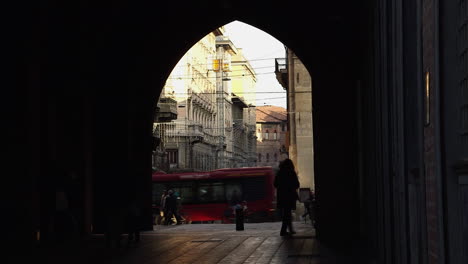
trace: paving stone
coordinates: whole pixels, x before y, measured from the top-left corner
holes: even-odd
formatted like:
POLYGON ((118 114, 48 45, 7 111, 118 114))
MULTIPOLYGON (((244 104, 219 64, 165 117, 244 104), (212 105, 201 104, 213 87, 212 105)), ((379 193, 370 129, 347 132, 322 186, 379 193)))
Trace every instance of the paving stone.
POLYGON ((291 263, 300 264, 304 263, 325 264, 352 263, 333 255, 333 251, 325 248, 316 240, 314 231, 311 225, 298 222, 294 223, 297 234, 292 237, 279 237, 281 222, 273 223, 245 223, 245 231, 235 231, 235 225, 227 224, 197 224, 173 226, 155 226, 153 231, 141 232, 141 242, 137 244, 126 245, 126 235, 123 236, 121 248, 106 248, 103 235, 94 235, 87 242, 75 247, 68 247, 64 245, 39 250, 35 260, 40 263, 56 264, 60 263, 79 264, 109 263, 116 264, 128 264, 132 263, 147 264, 160 264, 164 263, 179 264, 193 263, 200 264, 229 264, 244 263, 249 264, 256 263, 260 264, 273 263, 287 264, 291 263))

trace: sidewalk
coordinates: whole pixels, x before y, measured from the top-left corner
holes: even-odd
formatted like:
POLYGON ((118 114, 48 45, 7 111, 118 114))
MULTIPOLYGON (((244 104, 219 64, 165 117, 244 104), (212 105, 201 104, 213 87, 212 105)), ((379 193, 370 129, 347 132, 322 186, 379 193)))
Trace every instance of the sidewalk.
POLYGON ((310 223, 296 222, 294 224, 297 234, 291 237, 279 237, 280 222, 273 223, 245 223, 245 231, 235 231, 235 224, 199 224, 168 226, 155 226, 155 230, 142 233, 140 244, 127 246, 126 235, 123 236, 121 248, 106 248, 104 235, 94 235, 84 243, 58 245, 38 250, 33 258, 35 263, 48 263, 52 264, 59 263, 117 263, 121 264, 134 263, 142 264, 169 263, 274 263, 327 263, 331 264, 340 263, 355 263, 345 256, 341 256, 320 244, 315 238, 315 232, 310 223))

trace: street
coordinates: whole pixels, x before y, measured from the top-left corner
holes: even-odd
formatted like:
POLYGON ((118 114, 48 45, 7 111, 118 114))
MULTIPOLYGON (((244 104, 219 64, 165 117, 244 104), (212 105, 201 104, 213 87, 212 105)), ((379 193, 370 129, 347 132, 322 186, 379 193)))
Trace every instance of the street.
POLYGON ((283 263, 351 263, 348 259, 333 252, 322 245, 315 238, 315 230, 311 227, 310 222, 293 222, 297 233, 291 237, 279 237, 281 222, 272 222, 268 223, 246 223, 244 231, 235 231, 235 224, 197 224, 166 226, 155 226, 155 230, 143 232, 139 243, 127 246, 126 235, 123 236, 121 248, 105 248, 104 235, 94 235, 85 247, 75 247, 71 249, 63 245, 50 250, 54 255, 42 251, 42 259, 49 263, 137 263, 141 264, 154 263, 283 263))

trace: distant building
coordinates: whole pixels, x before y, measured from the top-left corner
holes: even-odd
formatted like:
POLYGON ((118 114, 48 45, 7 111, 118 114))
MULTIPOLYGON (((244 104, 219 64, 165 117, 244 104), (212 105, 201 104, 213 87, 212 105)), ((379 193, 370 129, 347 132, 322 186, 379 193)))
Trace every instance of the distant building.
POLYGON ((256 166, 256 147, 257 139, 255 131, 256 119, 256 111, 254 106, 256 98, 256 85, 257 81, 256 74, 249 62, 244 56, 241 48, 237 48, 235 53, 231 58, 232 73, 230 77, 232 86, 232 95, 231 99, 232 105, 232 120, 233 124, 232 139, 232 144, 233 158, 228 167, 251 167, 256 166))
POLYGON ((167 158, 166 145, 163 139, 165 131, 163 130, 163 126, 155 124, 164 124, 173 120, 177 119, 177 101, 171 98, 164 95, 161 96, 156 107, 156 111, 154 123, 153 128, 152 168, 153 171, 161 171, 166 172, 169 170, 169 166, 167 158))
POLYGON ((286 49, 286 59, 277 59, 276 64, 275 71, 277 79, 288 93, 287 102, 289 141, 289 148, 288 150, 290 159, 294 162, 301 183, 301 187, 308 187, 314 189, 315 185, 314 180, 313 131, 312 108, 312 84, 311 77, 308 71, 291 49, 286 49))
POLYGON ((161 95, 159 105, 169 98, 177 103, 177 117, 174 121, 158 120, 154 125, 154 130, 160 134, 161 140, 165 147, 165 160, 167 171, 171 172, 180 171, 198 171, 215 169, 216 151, 219 142, 218 137, 216 117, 217 107, 216 100, 217 78, 216 73, 210 69, 209 60, 216 56, 216 35, 223 35, 223 28, 219 28, 204 37, 187 51, 174 68, 167 80, 161 95))
POLYGON ((257 144, 257 166, 270 166, 274 168, 277 168, 280 161, 288 157, 287 126, 287 113, 285 108, 277 106, 268 105, 266 106, 256 106, 256 122, 257 144))
POLYGON ((185 171, 203 171, 221 168, 254 166, 256 156, 255 117, 255 108, 252 104, 256 97, 250 94, 255 91, 256 75, 249 63, 244 57, 240 49, 237 49, 221 27, 208 34, 193 46, 189 50, 180 60, 174 68, 167 80, 158 103, 159 113, 154 125, 154 134, 157 142, 161 141, 154 151, 153 160, 153 169, 166 168, 161 170, 170 172, 185 171), (250 96, 244 99, 244 95, 248 89, 250 96), (172 110, 162 112, 163 108, 172 110), (175 110, 176 114, 171 113, 175 110), (231 62, 232 58, 236 60, 231 62))

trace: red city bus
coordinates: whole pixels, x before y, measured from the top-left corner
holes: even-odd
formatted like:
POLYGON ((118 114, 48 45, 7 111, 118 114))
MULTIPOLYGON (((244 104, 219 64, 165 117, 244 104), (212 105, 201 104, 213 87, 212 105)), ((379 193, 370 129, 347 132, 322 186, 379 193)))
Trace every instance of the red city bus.
POLYGON ((247 208, 245 212, 245 222, 256 222, 273 221, 277 220, 276 213, 276 203, 275 192, 273 184, 274 178, 274 170, 270 167, 252 167, 250 168, 242 168, 222 169, 206 172, 191 172, 167 174, 161 173, 154 173, 152 178, 153 184, 153 207, 155 214, 159 214, 159 210, 160 202, 163 191, 171 189, 178 194, 181 200, 181 214, 186 220, 186 222, 205 221, 215 221, 219 220, 224 223, 231 223, 235 218, 232 206, 238 202, 244 202, 247 208))

